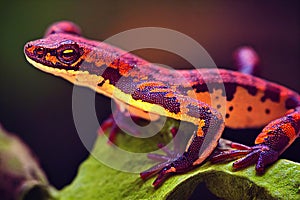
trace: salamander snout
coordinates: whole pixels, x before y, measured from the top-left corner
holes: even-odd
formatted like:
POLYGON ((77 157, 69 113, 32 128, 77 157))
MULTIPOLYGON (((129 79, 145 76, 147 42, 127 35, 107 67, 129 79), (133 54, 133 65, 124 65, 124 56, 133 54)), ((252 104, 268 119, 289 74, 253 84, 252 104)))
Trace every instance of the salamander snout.
POLYGON ((33 42, 29 42, 25 44, 24 47, 24 52, 26 55, 27 56, 31 58, 34 52, 35 47, 34 46, 32 43, 33 42))

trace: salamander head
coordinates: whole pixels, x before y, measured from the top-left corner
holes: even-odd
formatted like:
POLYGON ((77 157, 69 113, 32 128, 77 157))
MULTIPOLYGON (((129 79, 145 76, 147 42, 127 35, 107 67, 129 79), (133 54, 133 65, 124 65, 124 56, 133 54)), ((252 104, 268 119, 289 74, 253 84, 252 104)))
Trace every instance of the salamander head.
POLYGON ((126 54, 126 52, 104 43, 87 39, 81 36, 79 27, 71 22, 62 21, 62 22, 55 23, 48 28, 44 38, 29 42, 24 46, 24 52, 27 60, 35 67, 43 71, 57 75, 66 74, 74 75, 74 71, 77 71, 77 74, 82 72, 87 71, 91 74, 101 75, 107 66, 112 66, 113 69, 119 68, 122 73, 126 69, 130 69, 137 63, 136 58, 121 56, 126 54))
POLYGON ((93 86, 100 79, 109 79, 109 83, 114 84, 123 76, 130 76, 129 72, 137 66, 143 66, 148 63, 139 58, 128 54, 124 51, 103 42, 93 41, 80 36, 80 30, 77 26, 70 22, 60 22, 53 25, 46 31, 45 38, 29 42, 25 45, 24 50, 25 56, 29 63, 35 67, 45 72, 62 77, 65 79, 77 84, 93 86), (87 80, 96 79, 92 83, 87 80))
POLYGON ((74 71, 79 71, 80 66, 86 57, 93 47, 93 45, 89 44, 81 35, 81 31, 79 27, 75 24, 71 22, 67 21, 61 21, 53 24, 47 29, 44 38, 29 42, 24 46, 24 51, 26 58, 32 65, 41 70, 52 74, 66 76, 70 75, 74 75, 74 71))
POLYGON ((40 68, 40 66, 63 69, 70 70, 78 70, 78 66, 79 66, 83 56, 84 56, 85 52, 84 48, 74 40, 76 36, 72 36, 68 34, 61 33, 59 34, 55 34, 51 35, 46 38, 29 42, 24 46, 24 52, 28 61, 36 67, 40 68), (39 65, 35 64, 38 63, 39 65))

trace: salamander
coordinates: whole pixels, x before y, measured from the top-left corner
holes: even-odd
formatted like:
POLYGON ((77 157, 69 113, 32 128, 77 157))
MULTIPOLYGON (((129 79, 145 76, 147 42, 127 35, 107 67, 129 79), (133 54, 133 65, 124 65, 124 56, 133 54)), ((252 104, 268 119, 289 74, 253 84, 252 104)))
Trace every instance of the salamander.
POLYGON ((254 147, 249 147, 235 143, 230 144, 235 150, 225 151, 213 157, 212 161, 220 161, 232 158, 240 158, 232 164, 235 169, 243 168, 256 162, 256 172, 263 172, 266 166, 276 161, 281 154, 299 137, 300 123, 300 97, 298 93, 280 85, 248 74, 222 69, 205 68, 189 70, 172 70, 150 63, 139 57, 108 44, 84 38, 80 32, 80 28, 72 22, 62 21, 54 24, 47 30, 44 38, 28 42, 24 48, 25 56, 29 63, 40 70, 63 78, 74 84, 91 88, 98 93, 111 98, 122 108, 125 104, 129 110, 133 110, 135 116, 148 120, 149 113, 159 116, 164 116, 194 124, 198 128, 193 133, 184 153, 152 168, 139 174, 143 180, 158 174, 153 186, 158 186, 168 177, 173 174, 186 172, 199 165, 205 161, 216 147, 225 127, 236 128, 234 129, 264 127, 256 139, 254 147), (209 146, 199 155, 199 151, 208 132, 214 133, 209 146))

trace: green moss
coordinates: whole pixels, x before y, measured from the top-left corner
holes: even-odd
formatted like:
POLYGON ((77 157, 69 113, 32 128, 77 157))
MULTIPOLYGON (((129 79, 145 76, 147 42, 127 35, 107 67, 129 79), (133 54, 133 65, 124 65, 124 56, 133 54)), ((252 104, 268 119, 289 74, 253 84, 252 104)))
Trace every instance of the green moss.
POLYGON ((300 194, 298 188, 300 181, 300 164, 287 160, 281 159, 267 169, 265 174, 260 176, 256 174, 253 166, 240 171, 233 172, 231 168, 231 163, 229 164, 213 165, 210 167, 211 171, 204 179, 208 187, 213 193, 219 197, 226 199, 288 199, 300 199, 300 194))

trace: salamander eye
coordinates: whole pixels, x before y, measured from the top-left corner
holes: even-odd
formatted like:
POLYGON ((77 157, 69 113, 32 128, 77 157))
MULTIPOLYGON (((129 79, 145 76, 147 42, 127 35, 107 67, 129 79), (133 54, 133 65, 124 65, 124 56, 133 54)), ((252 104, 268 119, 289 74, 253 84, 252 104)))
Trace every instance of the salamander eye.
POLYGON ((34 50, 34 54, 39 58, 45 57, 44 56, 46 51, 45 50, 43 47, 39 47, 34 50))
POLYGON ((80 56, 80 52, 79 48, 77 44, 65 44, 61 46, 57 49, 57 57, 59 60, 60 61, 65 64, 71 64, 78 60, 80 56))

